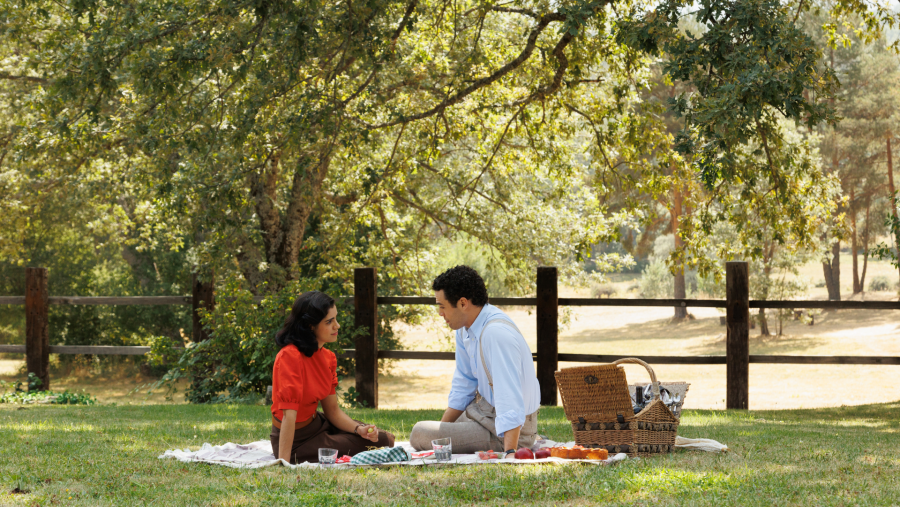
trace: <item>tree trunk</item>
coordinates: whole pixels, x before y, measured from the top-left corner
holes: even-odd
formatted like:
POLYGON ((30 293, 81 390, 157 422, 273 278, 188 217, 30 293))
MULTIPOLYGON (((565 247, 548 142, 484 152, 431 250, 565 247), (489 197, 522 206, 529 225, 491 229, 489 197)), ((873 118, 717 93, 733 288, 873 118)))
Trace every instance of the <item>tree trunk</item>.
MULTIPOLYGON (((892 152, 891 141, 892 133, 888 132, 886 139, 887 169, 890 195, 891 205, 891 212, 895 223, 897 223, 898 218, 896 196, 893 176, 892 157, 892 152)), ((900 230, 894 230, 894 244, 899 254, 900 252, 900 230)))
POLYGON ((296 278, 296 266, 303 243, 306 226, 321 194, 321 188, 331 160, 331 148, 325 147, 317 156, 303 155, 293 169, 291 188, 282 211, 278 199, 277 184, 281 174, 281 153, 274 153, 263 167, 249 175, 250 190, 263 241, 262 251, 245 241, 238 253, 238 261, 248 280, 255 279, 268 281, 268 290, 277 290, 287 281, 296 278), (257 257, 266 262, 262 269, 253 263, 257 257))
POLYGON ((867 265, 869 242, 869 222, 871 199, 867 198, 865 225, 863 233, 863 263, 862 272, 860 278, 860 287, 864 290, 867 265))
MULTIPOLYGON (((682 211, 682 198, 681 189, 676 185, 673 190, 672 223, 672 227, 676 251, 683 243, 678 232, 680 219, 680 215, 682 211)), ((683 264, 676 266, 674 278, 674 298, 679 299, 686 299, 686 294, 684 270, 683 264)), ((675 306, 674 313, 674 320, 679 321, 687 318, 687 311, 686 307, 680 306, 675 306)))
MULTIPOLYGON (((764 266, 763 271, 764 277, 767 281, 770 279, 772 258, 774 257, 774 244, 768 248, 763 261, 764 266)), ((768 324, 764 308, 760 308, 758 314, 758 319, 760 327, 760 336, 770 336, 771 334, 768 327, 768 324)), ((761 296, 761 300, 768 300, 769 295, 768 290, 769 285, 767 283, 761 296)))
POLYGON ((840 241, 835 241, 832 246, 832 258, 831 262, 823 262, 823 269, 829 300, 837 301, 841 301, 840 290, 840 262, 839 258, 840 250, 840 241))
POLYGON ((853 286, 853 296, 862 292, 862 287, 860 283, 858 260, 858 243, 857 238, 858 234, 856 217, 855 196, 855 190, 851 184, 850 195, 850 209, 851 233, 851 246, 852 264, 853 286))
POLYGON ((760 326, 760 336, 770 336, 771 334, 769 330, 764 308, 760 308, 758 314, 758 318, 760 326))

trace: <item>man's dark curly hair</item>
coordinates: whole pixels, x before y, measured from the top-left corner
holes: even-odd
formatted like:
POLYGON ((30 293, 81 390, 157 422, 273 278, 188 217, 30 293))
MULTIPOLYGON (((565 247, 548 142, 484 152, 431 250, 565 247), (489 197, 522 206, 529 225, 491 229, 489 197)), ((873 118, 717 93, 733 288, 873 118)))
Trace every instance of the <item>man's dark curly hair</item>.
POLYGON ((460 298, 465 296, 474 306, 483 306, 488 303, 488 295, 484 281, 475 269, 464 265, 459 265, 444 272, 435 279, 432 285, 434 292, 443 290, 445 299, 455 308, 460 298))

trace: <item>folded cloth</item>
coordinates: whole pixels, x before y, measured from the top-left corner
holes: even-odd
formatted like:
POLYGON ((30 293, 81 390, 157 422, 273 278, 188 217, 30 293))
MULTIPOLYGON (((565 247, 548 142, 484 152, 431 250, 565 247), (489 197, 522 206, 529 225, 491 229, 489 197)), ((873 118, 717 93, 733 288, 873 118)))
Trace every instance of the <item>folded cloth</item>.
POLYGON ((375 465, 385 463, 392 463, 410 461, 412 456, 401 446, 396 447, 380 449, 369 451, 365 451, 357 454, 351 458, 350 464, 357 465, 375 465))
POLYGON ((696 450, 710 452, 728 452, 728 447, 727 446, 711 439, 692 439, 676 436, 675 447, 681 449, 696 450))

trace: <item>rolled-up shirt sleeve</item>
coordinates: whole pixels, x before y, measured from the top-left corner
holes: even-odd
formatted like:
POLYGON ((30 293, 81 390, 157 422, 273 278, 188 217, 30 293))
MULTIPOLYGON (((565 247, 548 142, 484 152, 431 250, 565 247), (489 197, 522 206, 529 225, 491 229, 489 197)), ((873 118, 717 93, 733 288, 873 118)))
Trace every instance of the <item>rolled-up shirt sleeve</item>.
POLYGON ((448 407, 457 410, 464 411, 469 404, 474 400, 478 382, 473 372, 467 356, 459 333, 457 333, 456 342, 455 362, 456 366, 452 381, 450 393, 448 399, 448 407))
POLYGON ((291 410, 298 411, 303 397, 303 378, 297 365, 292 365, 288 359, 288 355, 277 356, 273 369, 273 391, 272 395, 273 407, 273 416, 276 411, 280 411, 281 419, 283 419, 283 410, 291 410))
MULTIPOLYGON (((498 436, 502 438, 505 432, 523 425, 526 419, 526 411, 523 393, 524 382, 520 354, 511 352, 517 350, 515 335, 503 325, 496 325, 491 327, 492 332, 490 337, 483 343, 486 360, 489 366, 493 381, 493 399, 496 412, 495 426, 498 436)), ((528 359, 532 358, 529 352, 528 359)))

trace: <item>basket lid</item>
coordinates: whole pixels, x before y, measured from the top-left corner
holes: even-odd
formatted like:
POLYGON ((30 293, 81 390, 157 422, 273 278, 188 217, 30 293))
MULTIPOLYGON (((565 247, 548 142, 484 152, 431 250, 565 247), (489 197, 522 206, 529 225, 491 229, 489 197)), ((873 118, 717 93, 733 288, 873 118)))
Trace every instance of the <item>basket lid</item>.
POLYGON ((623 367, 611 364, 601 364, 589 366, 568 368, 557 371, 555 375, 562 399, 567 419, 574 422, 581 418, 594 421, 616 421, 620 415, 626 422, 634 418, 633 408, 623 367))

